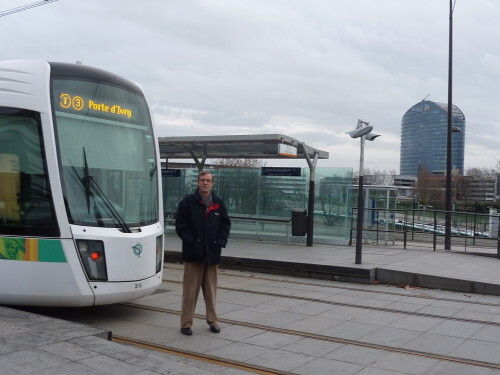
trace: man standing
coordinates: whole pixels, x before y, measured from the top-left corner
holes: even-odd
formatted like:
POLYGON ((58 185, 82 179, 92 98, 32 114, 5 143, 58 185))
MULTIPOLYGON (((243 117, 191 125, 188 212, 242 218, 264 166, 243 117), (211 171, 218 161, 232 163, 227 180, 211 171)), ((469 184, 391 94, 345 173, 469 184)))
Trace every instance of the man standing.
POLYGON ((201 286, 204 297, 206 308, 206 320, 210 327, 210 331, 214 333, 220 333, 216 312, 217 270, 220 259, 221 249, 226 246, 228 239, 231 225, 226 208, 221 200, 212 190, 214 183, 214 176, 209 171, 200 171, 198 178, 198 188, 196 192, 185 197, 179 204, 176 215, 176 232, 182 240, 182 258, 184 263, 183 289, 181 315, 181 332, 185 335, 192 335, 193 317, 201 286))

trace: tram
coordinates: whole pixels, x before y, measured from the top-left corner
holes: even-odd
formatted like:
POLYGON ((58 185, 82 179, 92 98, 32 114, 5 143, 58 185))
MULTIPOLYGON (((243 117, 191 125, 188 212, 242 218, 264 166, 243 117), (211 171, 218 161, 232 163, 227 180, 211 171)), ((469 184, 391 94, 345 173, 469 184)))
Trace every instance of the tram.
POLYGON ((56 63, 34 60, 0 61, 0 304, 35 306, 92 306, 133 300, 151 294, 162 282, 163 256, 163 226, 159 153, 150 110, 140 87, 134 83, 107 71, 78 64, 56 63))

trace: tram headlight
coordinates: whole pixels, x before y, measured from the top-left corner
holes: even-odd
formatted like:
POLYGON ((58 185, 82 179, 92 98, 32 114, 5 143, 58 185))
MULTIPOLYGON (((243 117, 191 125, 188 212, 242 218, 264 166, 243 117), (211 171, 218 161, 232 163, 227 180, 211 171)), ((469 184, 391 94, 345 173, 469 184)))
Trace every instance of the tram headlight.
POLYGON ((79 255, 83 265, 89 281, 107 281, 107 275, 104 245, 102 241, 92 240, 76 240, 79 255))
POLYGON ((161 235, 156 238, 156 273, 160 272, 162 267, 163 255, 164 254, 163 249, 163 235, 161 235))

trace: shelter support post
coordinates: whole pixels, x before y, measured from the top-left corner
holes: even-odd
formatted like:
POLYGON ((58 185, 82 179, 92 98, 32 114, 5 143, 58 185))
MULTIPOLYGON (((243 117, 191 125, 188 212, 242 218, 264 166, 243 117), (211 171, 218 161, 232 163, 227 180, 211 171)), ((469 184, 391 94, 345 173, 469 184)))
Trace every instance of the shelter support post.
POLYGON ((207 146, 205 143, 204 147, 204 151, 205 149, 204 155, 201 161, 198 158, 192 150, 188 150, 191 155, 196 165, 199 172, 200 172, 203 170, 207 156, 207 146))
POLYGON ((310 171, 309 191, 308 198, 308 204, 307 227, 307 233, 306 244, 309 248, 313 246, 314 207, 315 181, 315 171, 319 154, 315 149, 314 153, 314 157, 312 161, 311 158, 306 148, 305 144, 301 142, 300 144, 304 149, 304 155, 308 164, 310 171))

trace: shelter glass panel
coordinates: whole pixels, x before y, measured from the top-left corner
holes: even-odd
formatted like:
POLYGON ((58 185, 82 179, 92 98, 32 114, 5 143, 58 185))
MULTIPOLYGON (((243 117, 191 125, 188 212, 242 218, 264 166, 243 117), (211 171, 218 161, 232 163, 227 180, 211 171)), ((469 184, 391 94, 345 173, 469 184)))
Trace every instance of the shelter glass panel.
MULTIPOLYGON (((309 168, 302 168, 299 176, 262 176, 260 168, 223 168, 212 171, 215 179, 214 191, 224 200, 233 223, 231 236, 294 242, 305 242, 306 237, 291 237, 291 213, 294 208, 307 210, 310 184, 309 168)), ((348 244, 352 207, 352 168, 316 168, 314 219, 314 243, 327 243, 348 244)), ((165 217, 167 230, 172 230, 178 203, 185 196, 195 191, 197 187, 197 169, 182 169, 177 173, 163 173, 163 184, 165 217)))

